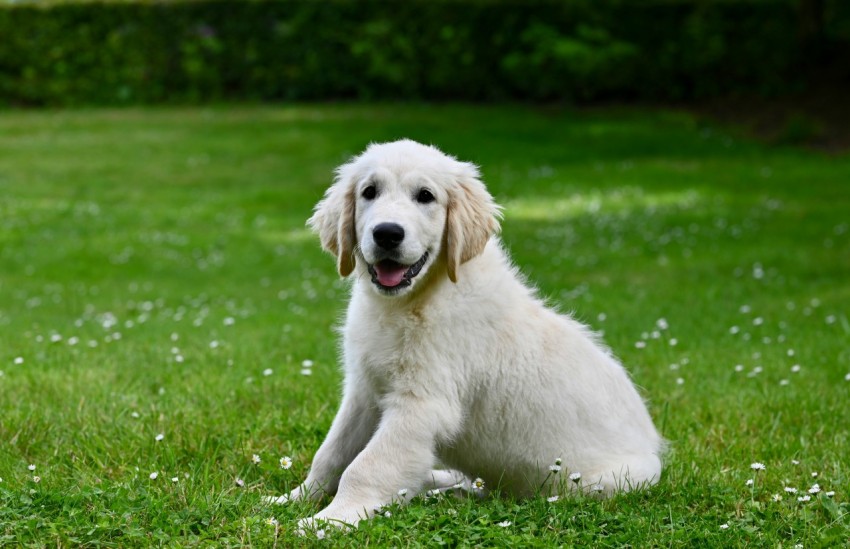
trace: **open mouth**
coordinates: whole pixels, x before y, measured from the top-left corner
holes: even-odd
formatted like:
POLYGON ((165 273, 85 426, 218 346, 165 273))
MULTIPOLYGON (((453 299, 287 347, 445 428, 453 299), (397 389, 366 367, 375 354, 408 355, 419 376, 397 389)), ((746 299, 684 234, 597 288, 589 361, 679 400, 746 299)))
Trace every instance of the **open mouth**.
POLYGON ((393 290, 403 288, 411 285, 413 278, 417 276, 429 257, 429 253, 427 251, 420 259, 413 264, 408 266, 388 259, 382 260, 372 265, 368 265, 368 270, 372 278, 372 282, 382 289, 389 290, 393 290))

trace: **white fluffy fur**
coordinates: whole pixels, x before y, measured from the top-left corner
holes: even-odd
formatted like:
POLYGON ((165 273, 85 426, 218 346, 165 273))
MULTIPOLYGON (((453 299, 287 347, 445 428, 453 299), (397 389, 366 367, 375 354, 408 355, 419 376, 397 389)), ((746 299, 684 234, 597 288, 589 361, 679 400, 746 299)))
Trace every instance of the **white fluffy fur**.
POLYGON ((406 140, 374 145, 338 169, 336 180, 308 222, 319 234, 324 248, 336 255, 340 274, 353 277, 352 293, 343 330, 344 388, 340 409, 304 483, 277 502, 336 494, 328 507, 300 524, 307 529, 318 519, 353 525, 382 505, 399 499, 399 490, 407 489, 406 500, 422 489, 464 483, 463 477, 482 477, 487 487, 520 496, 566 492, 577 487, 605 495, 657 482, 660 477, 662 440, 626 371, 584 325, 547 307, 524 282, 497 239, 499 210, 478 177, 478 169, 422 144, 406 140), (409 266, 429 251, 429 259, 409 287, 387 291, 373 282, 368 270, 384 253, 372 238, 372 228, 383 222, 399 223, 406 233, 395 260, 409 266), (433 194, 435 202, 417 202, 417 195, 423 187, 433 194), (363 190, 371 184, 378 193, 373 199, 363 198, 363 190), (582 474, 578 484, 565 480, 574 471, 582 474), (561 473, 551 473, 549 466, 561 459, 561 473))

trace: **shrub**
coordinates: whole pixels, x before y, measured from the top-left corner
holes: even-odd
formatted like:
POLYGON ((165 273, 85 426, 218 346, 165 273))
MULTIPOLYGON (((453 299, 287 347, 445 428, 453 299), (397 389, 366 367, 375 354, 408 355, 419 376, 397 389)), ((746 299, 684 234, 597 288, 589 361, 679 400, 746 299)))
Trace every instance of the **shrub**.
POLYGON ((680 99, 741 92, 782 93, 805 84, 800 61, 794 5, 786 0, 750 0, 711 2, 696 0, 599 1, 520 0, 325 0, 244 1, 240 0, 202 0, 190 2, 88 3, 41 6, 21 5, 0 8, 0 102, 10 105, 57 105, 246 100, 253 101, 337 99, 521 100, 680 99))

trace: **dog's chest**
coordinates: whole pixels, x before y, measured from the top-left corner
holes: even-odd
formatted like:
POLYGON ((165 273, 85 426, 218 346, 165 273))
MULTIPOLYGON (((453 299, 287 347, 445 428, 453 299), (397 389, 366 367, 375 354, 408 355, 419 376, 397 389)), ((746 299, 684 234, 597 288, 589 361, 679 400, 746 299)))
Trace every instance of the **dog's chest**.
POLYGON ((430 327, 421 317, 407 316, 401 317, 378 319, 371 323, 349 322, 346 327, 345 336, 345 350, 348 367, 353 369, 366 378, 376 393, 381 395, 395 391, 412 390, 422 383, 433 350, 429 344, 431 340, 430 327))

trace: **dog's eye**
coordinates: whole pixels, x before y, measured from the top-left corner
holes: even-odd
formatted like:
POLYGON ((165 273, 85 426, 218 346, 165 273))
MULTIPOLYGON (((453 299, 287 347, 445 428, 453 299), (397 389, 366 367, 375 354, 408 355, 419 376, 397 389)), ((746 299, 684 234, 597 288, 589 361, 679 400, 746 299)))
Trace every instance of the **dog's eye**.
POLYGON ((377 194, 376 186, 370 185, 362 190, 361 196, 365 199, 370 200, 375 198, 377 194))
POLYGON ((416 200, 421 203, 425 204, 433 202, 435 199, 434 195, 430 191, 426 189, 421 189, 417 195, 416 200))

